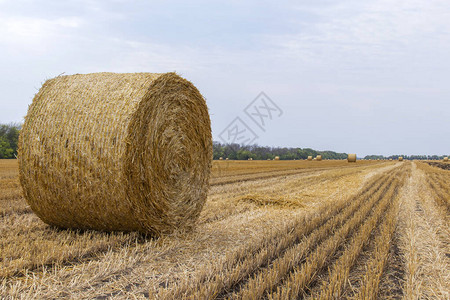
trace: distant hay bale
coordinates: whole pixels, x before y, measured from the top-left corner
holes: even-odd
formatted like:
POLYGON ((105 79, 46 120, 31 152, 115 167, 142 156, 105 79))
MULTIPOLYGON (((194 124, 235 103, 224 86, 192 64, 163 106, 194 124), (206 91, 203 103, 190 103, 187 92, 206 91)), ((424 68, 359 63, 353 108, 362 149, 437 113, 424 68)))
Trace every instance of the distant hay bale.
POLYGON ((308 156, 307 159, 308 161, 312 161, 313 157, 312 159, 312 156, 308 156))
POLYGON ((249 161, 252 161, 254 159, 252 158, 248 158, 249 161))
POLYGON ((226 158, 226 160, 229 160, 229 158, 226 158))
POLYGON ((403 161, 403 157, 399 156, 401 157, 398 157, 398 161, 403 161))
POLYGON ((205 100, 193 84, 174 73, 157 74, 149 73, 123 74, 98 73, 82 75, 62 76, 46 81, 33 99, 20 134, 19 149, 19 172, 25 198, 33 210, 44 222, 58 227, 115 231, 137 231, 154 235, 167 234, 180 227, 190 227, 195 223, 206 200, 212 160, 212 140, 209 114, 205 100))
POLYGON ((446 162, 450 161, 449 160, 449 158, 448 157, 444 157, 443 161, 446 162))
POLYGON ((223 160, 223 157, 219 157, 219 160, 223 160))
POLYGON ((389 161, 392 161, 394 159, 390 158, 389 161))
POLYGON ((348 154, 348 159, 347 157, 348 162, 356 162, 357 158, 356 154, 348 154))
POLYGON ((274 160, 280 160, 280 157, 279 156, 275 156, 274 160))
POLYGON ((322 159, 322 155, 317 155, 316 158, 317 161, 321 161, 322 159))

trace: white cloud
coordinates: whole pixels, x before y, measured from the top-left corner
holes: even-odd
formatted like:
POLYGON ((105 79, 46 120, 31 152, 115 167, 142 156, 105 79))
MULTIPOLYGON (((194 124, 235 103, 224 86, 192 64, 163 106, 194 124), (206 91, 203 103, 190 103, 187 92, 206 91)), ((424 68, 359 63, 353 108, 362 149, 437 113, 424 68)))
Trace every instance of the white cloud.
POLYGON ((450 33, 446 29, 450 27, 450 3, 446 1, 422 1, 418 0, 414 1, 383 0, 366 2, 352 1, 326 7, 314 7, 296 6, 299 12, 313 13, 318 20, 307 23, 298 21, 299 33, 272 35, 268 37, 272 44, 284 50, 283 54, 305 61, 311 60, 315 63, 334 61, 339 64, 340 59, 344 62, 358 59, 362 62, 366 60, 391 63, 393 57, 400 61, 404 58, 405 52, 410 51, 409 47, 430 49, 430 47, 449 48, 450 44, 450 33))
POLYGON ((17 46, 22 47, 26 46, 27 47, 33 46, 37 48, 52 42, 56 39, 68 34, 67 30, 73 30, 81 27, 84 22, 80 17, 67 17, 57 18, 52 20, 48 19, 29 17, 4 17, 0 19, 0 43, 12 47, 17 46))

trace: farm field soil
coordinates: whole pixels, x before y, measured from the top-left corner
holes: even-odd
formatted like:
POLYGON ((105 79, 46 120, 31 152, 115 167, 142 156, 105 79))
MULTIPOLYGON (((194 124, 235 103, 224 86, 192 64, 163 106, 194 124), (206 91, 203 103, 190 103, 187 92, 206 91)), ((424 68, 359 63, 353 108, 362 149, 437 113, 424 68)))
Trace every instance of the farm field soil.
POLYGON ((359 161, 353 164, 342 161, 214 161, 209 196, 195 229, 188 232, 179 231, 155 240, 135 233, 62 230, 46 225, 33 213, 23 198, 18 178, 18 169, 16 160, 0 160, 0 298, 48 299, 61 298, 84 299, 103 298, 207 299, 450 299, 450 226, 450 171, 421 162, 359 161))

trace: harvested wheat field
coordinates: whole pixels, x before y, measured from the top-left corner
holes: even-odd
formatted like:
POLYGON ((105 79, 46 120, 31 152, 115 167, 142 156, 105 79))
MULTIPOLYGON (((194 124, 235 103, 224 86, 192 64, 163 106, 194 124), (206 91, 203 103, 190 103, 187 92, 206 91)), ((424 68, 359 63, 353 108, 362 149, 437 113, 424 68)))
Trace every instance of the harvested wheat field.
POLYGON ((377 299, 450 299, 450 171, 424 162, 408 161, 360 161, 350 164, 345 161, 217 161, 213 163, 208 197, 193 231, 178 231, 155 238, 136 233, 66 230, 58 229, 42 222, 32 211, 22 196, 17 161, 0 159, 0 298, 48 299, 61 298, 83 299, 104 298, 131 299, 377 299))

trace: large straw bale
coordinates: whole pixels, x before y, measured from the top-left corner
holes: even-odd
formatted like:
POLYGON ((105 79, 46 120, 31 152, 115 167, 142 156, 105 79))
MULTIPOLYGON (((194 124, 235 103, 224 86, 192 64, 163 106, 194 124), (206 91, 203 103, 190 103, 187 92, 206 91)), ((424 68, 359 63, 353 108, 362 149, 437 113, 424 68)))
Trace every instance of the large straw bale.
POLYGON ((205 100, 193 84, 173 73, 158 74, 148 73, 125 74, 97 73, 84 75, 60 76, 45 82, 30 106, 20 135, 19 156, 20 179, 25 198, 35 213, 46 223, 63 228, 134 231, 158 235, 168 233, 179 227, 190 227, 195 223, 206 200, 212 157, 212 141, 209 115, 205 100))
POLYGON ((317 161, 321 161, 322 159, 322 155, 317 155, 316 158, 317 161))
POLYGON ((312 159, 312 156, 308 156, 307 159, 308 161, 312 161, 313 157, 312 159))
POLYGON ((279 156, 275 156, 274 160, 280 160, 280 157, 279 156))
POLYGON ((450 161, 449 160, 449 158, 448 157, 444 157, 443 161, 446 162, 450 161))
POLYGON ((403 161, 403 157, 401 155, 399 158, 398 156, 398 161, 403 161))

